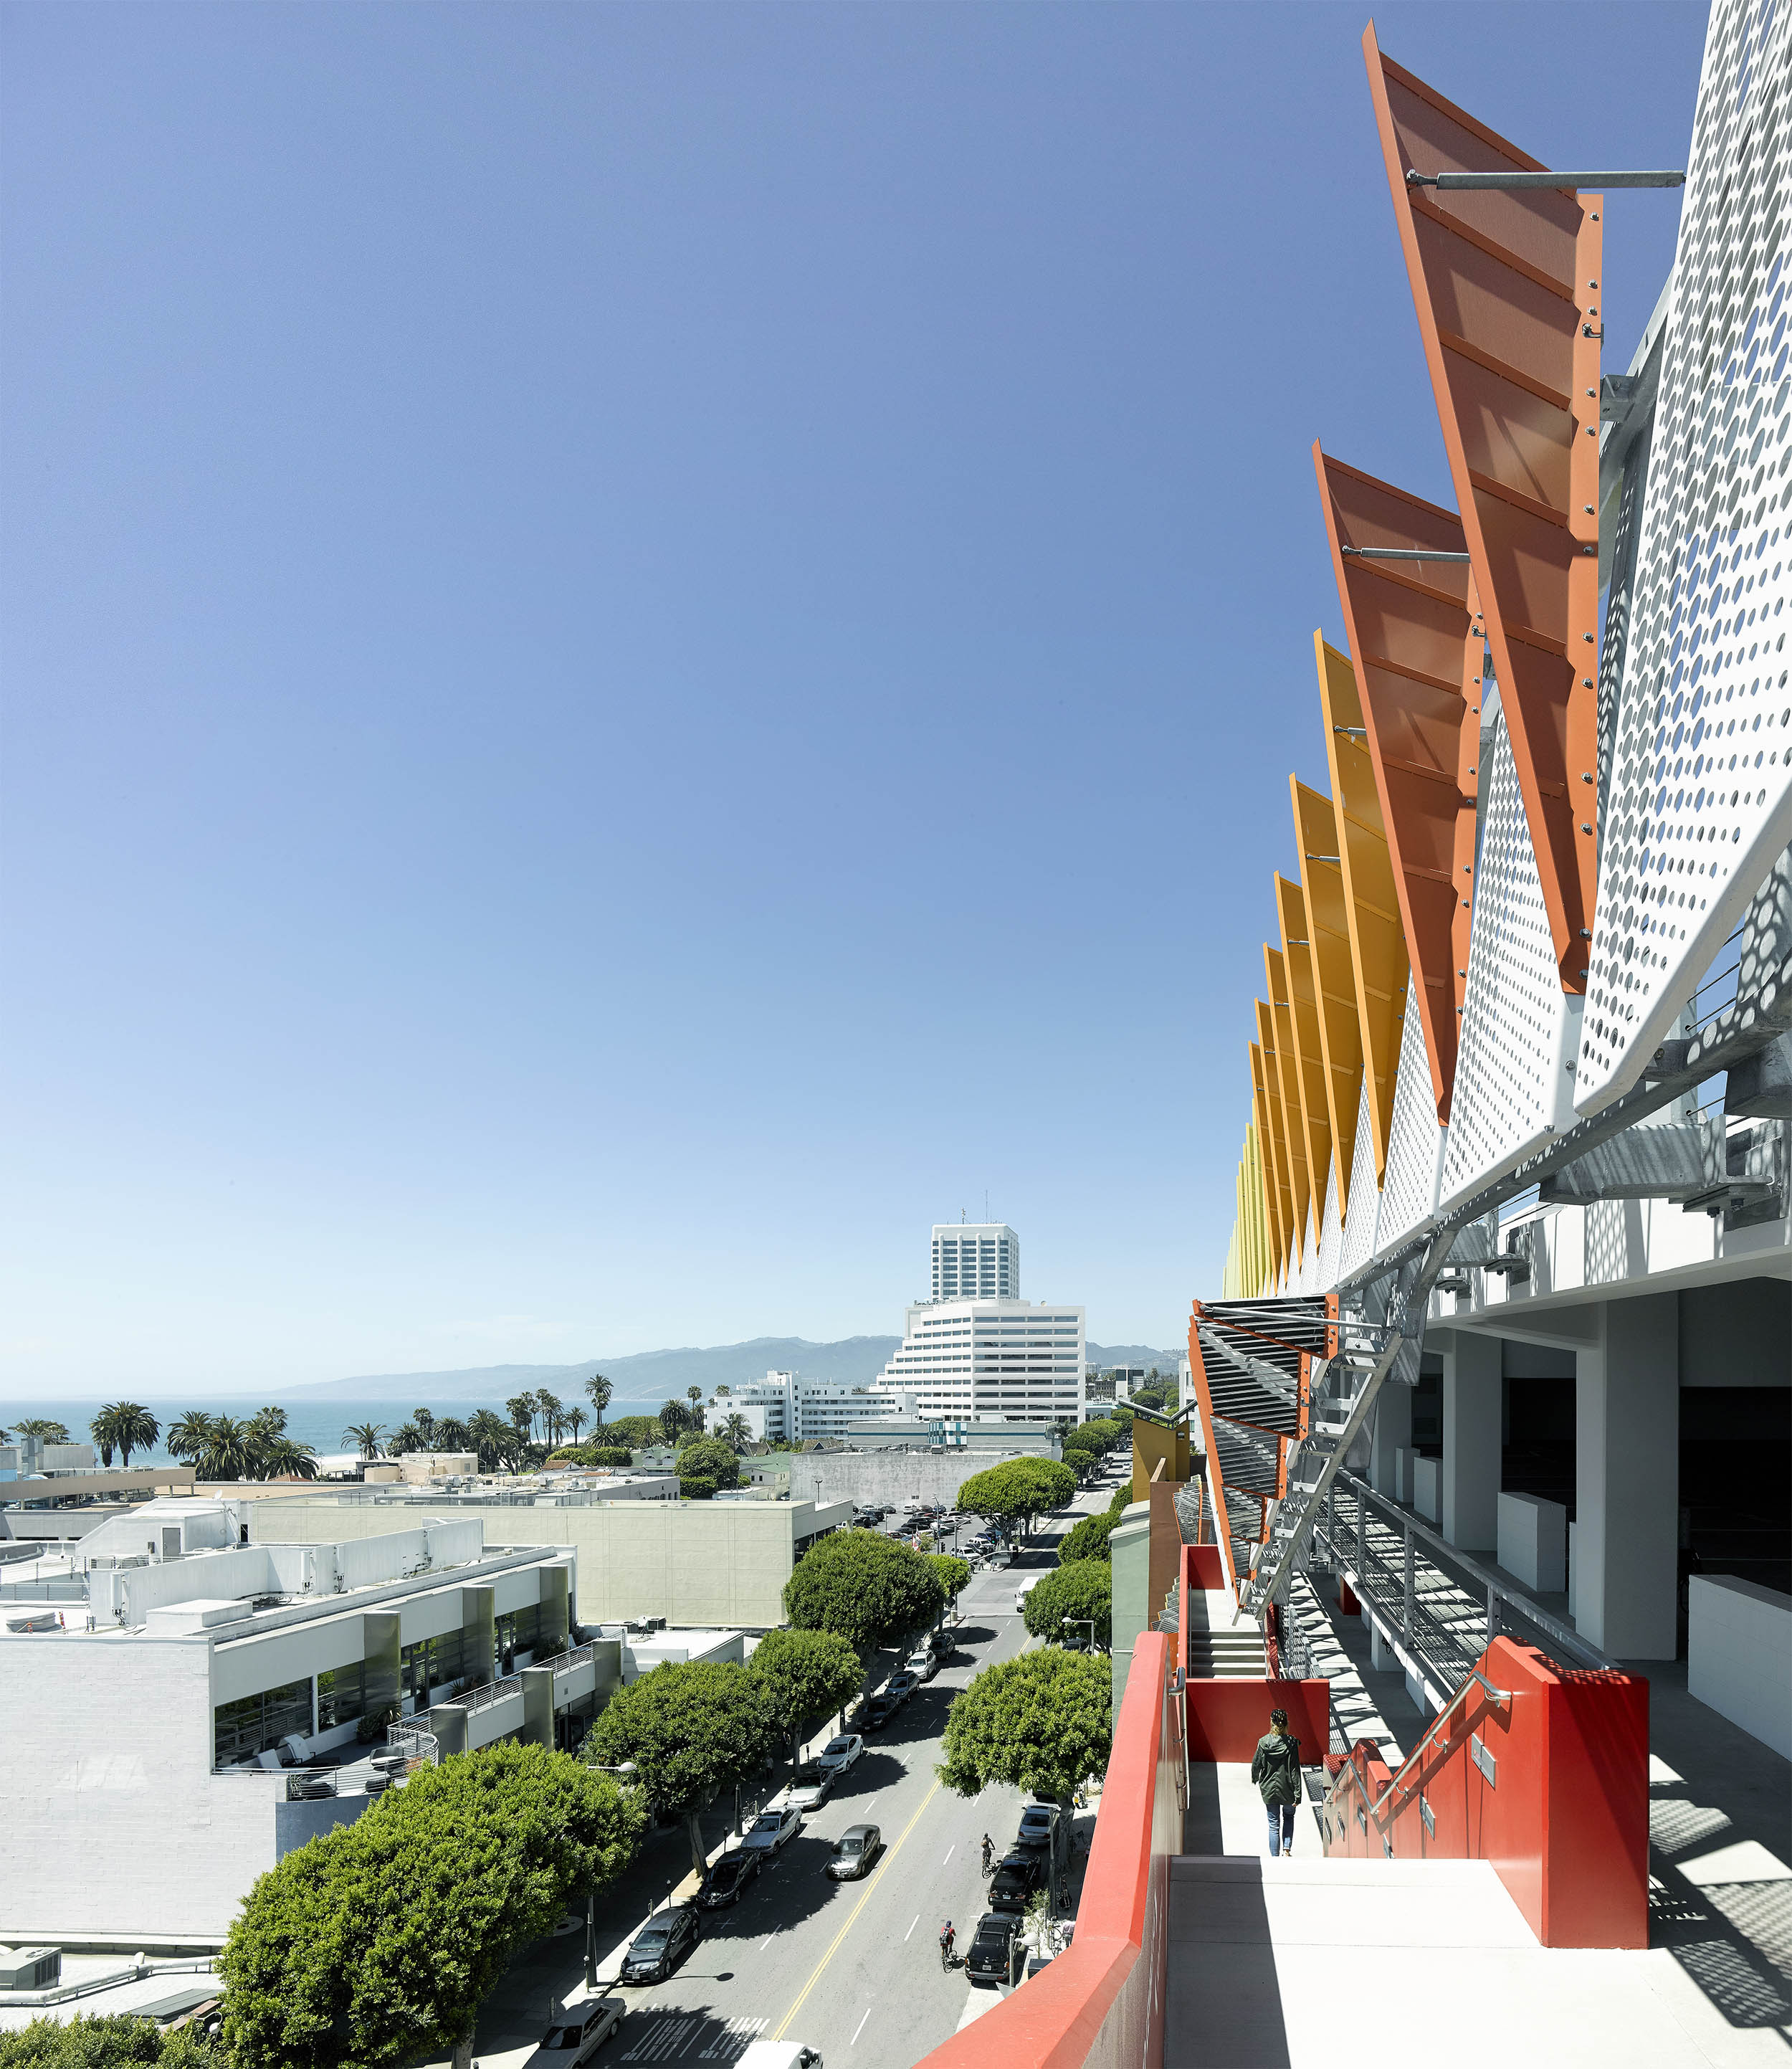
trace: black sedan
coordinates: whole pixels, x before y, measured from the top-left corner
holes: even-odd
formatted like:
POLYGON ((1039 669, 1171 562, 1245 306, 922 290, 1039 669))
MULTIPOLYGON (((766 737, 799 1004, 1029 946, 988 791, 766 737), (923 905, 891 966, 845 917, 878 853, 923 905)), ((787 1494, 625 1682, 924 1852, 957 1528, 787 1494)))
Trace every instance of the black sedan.
POLYGON ((973 1984, 1002 1984, 1010 1981, 1014 1943, 1022 1923, 1019 1915, 1006 1912, 994 1912, 986 1914, 980 1921, 965 1959, 965 1973, 973 1984))
POLYGON ((900 1701, 888 1694, 881 1692, 867 1700, 858 1720, 861 1732, 880 1731, 893 1720, 900 1707, 900 1701))
POLYGON ((1014 1851, 1005 1856, 993 1874, 989 1889, 989 1900, 994 1911, 1018 1914, 1024 1912, 1031 1896, 1046 1887, 1047 1872, 1044 1860, 1028 1852, 1014 1851))
POLYGON ((736 1903, 760 1872, 763 1857, 758 1851, 736 1850, 725 1854, 708 1867, 695 1901, 705 1909, 716 1909, 736 1903))
POLYGON ((657 1983, 666 1979, 676 1966, 697 1945, 700 1935, 695 1913, 681 1908, 655 1914, 636 1936, 621 1965, 620 1980, 625 1983, 657 1983))

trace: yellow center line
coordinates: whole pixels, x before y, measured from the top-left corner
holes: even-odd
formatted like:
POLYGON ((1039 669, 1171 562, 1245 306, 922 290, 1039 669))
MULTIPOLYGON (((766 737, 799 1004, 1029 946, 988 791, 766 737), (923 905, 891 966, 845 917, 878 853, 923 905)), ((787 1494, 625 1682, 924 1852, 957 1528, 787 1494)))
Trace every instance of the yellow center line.
MULTIPOLYGON (((877 1886, 867 1880, 867 1885, 772 2038, 778 2042, 788 2038, 790 2026, 877 1886)), ((936 1777, 901 1834, 883 1855, 887 1871, 941 1785, 936 1777)))

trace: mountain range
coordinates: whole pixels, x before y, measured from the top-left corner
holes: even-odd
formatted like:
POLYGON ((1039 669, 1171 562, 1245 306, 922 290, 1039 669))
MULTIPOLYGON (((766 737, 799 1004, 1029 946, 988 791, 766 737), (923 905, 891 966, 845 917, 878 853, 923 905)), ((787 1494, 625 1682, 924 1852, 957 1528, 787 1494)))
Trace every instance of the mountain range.
MULTIPOLYGON (((768 1369, 795 1371, 811 1378, 863 1385, 877 1377, 902 1341, 896 1336, 859 1336, 823 1344, 798 1338, 760 1338, 725 1346, 670 1349, 556 1365, 505 1365, 450 1371, 356 1376, 284 1390, 312 1400, 334 1398, 378 1402, 427 1398, 438 1403, 499 1402, 524 1390, 547 1389, 571 1399, 578 1396, 587 1377, 602 1371, 614 1385, 613 1414, 643 1403, 652 1405, 697 1385, 708 1395, 718 1384, 735 1386, 762 1377, 768 1369)), ((1155 1365, 1173 1374, 1178 1363, 1178 1353, 1137 1345, 1085 1345, 1090 1365, 1155 1365)))

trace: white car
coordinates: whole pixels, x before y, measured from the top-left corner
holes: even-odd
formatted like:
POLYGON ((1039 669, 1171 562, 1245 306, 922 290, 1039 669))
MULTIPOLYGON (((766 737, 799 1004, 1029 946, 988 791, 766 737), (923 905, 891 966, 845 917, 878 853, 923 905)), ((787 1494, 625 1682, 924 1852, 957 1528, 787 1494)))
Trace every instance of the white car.
POLYGON ((742 1841, 743 1848, 774 1856, 802 1828, 803 1818, 795 1806, 786 1803, 771 1806, 760 1814, 742 1841))
POLYGON ((804 1813, 816 1810, 826 1804, 837 1776, 837 1770, 829 1769, 817 1759, 802 1763, 774 1808, 787 1804, 804 1813))
POLYGON ((924 1646, 913 1652, 905 1661, 905 1671, 918 1675, 923 1682, 930 1681, 937 1673, 939 1662, 930 1648, 924 1646))
POLYGON ((578 2069, 592 2058, 622 2022, 627 2006, 621 1998, 606 1994, 594 2000, 566 2005, 529 2059, 525 2069, 578 2069))
POLYGON ((823 1769, 837 1776, 843 1774, 855 1763, 863 1752, 863 1738, 857 1734, 843 1734, 831 1740, 818 1757, 818 1763, 823 1769))

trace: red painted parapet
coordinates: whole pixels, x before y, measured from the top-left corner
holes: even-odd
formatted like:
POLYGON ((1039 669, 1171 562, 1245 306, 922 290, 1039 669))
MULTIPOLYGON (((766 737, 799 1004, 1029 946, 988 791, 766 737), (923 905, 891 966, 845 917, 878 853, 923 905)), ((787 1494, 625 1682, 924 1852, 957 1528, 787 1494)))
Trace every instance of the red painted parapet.
POLYGON ((1403 1859, 1480 1859, 1492 1863, 1541 1945, 1557 1947, 1643 1948, 1647 1946, 1648 1683, 1627 1674, 1558 1670, 1536 1650, 1499 1638, 1483 1656, 1479 1670, 1499 1696, 1477 1682, 1394 1776, 1361 1747, 1335 1781, 1323 1820, 1328 1853, 1403 1859))
POLYGON ((1216 1543, 1201 1543, 1184 1547, 1185 1572, 1188 1584, 1197 1591, 1226 1591, 1227 1585, 1220 1548, 1216 1543))
POLYGON ((974 2024, 924 2058, 918 2069, 1159 2069, 1162 2059, 1169 1859, 1182 1848, 1184 1769, 1179 1703, 1170 1692, 1171 1647, 1169 1635, 1149 1631, 1138 1636, 1118 1716, 1071 1947, 974 2024))
POLYGON ((1280 1708, 1287 1711, 1290 1730, 1301 1742, 1303 1764, 1315 1766, 1322 1761, 1329 1743, 1329 1683, 1325 1680, 1228 1678, 1188 1680, 1185 1692, 1189 1760, 1192 1762, 1249 1762, 1259 1739, 1271 1730, 1271 1710, 1280 1708))

